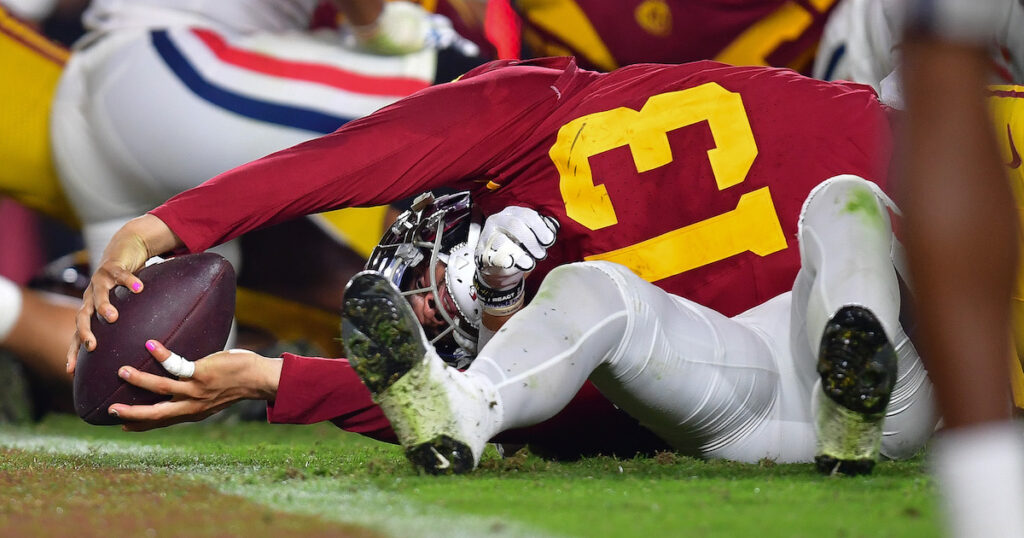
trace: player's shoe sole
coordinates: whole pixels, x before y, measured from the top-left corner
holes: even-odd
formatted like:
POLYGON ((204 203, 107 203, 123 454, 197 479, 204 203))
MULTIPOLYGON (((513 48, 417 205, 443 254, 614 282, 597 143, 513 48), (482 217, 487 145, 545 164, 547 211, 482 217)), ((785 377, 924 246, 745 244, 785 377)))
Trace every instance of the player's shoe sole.
POLYGON ((818 449, 815 461, 818 470, 827 474, 839 473, 853 475, 871 473, 879 455, 885 413, 897 376, 897 358, 894 348, 877 318, 867 309, 857 306, 845 306, 827 322, 821 342, 817 367, 824 397, 820 398, 816 419, 818 449))
POLYGON ((411 307, 390 282, 376 272, 362 272, 353 277, 346 289, 343 304, 342 338, 352 366, 386 414, 410 462, 417 468, 432 474, 464 473, 472 470, 476 463, 472 450, 460 437, 454 409, 443 385, 450 374, 436 357, 427 356, 432 350, 411 307))

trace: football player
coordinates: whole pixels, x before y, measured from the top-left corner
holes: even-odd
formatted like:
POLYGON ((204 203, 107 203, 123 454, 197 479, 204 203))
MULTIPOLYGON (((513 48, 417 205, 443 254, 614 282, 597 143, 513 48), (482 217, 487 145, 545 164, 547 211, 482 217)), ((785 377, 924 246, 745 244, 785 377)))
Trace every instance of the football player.
POLYGON ((610 2, 599 0, 509 0, 439 1, 421 1, 424 6, 451 17, 462 34, 470 36, 496 58, 513 58, 504 51, 513 50, 519 55, 520 29, 524 57, 574 56, 581 67, 605 71, 636 63, 679 63, 709 59, 737 65, 767 65, 792 68, 808 74, 827 17, 838 4, 840 0, 749 1, 637 0, 610 2))
MULTIPOLYGON (((621 342, 623 349, 611 370, 625 369, 632 380, 618 390, 608 389, 620 380, 603 374, 592 376, 604 394, 634 393, 654 407, 616 401, 676 448, 695 455, 753 461, 766 457, 781 461, 809 461, 814 453, 813 397, 815 353, 802 330, 810 313, 830 310, 807 307, 826 300, 843 301, 841 290, 822 296, 823 281, 838 282, 806 267, 797 281, 806 303, 792 306, 789 292, 732 320, 656 289, 618 265, 603 263, 570 265, 557 269, 562 286, 548 282, 533 303, 481 353, 492 367, 471 366, 470 372, 494 373, 493 363, 502 364, 501 375, 518 380, 501 383, 510 418, 495 430, 478 435, 487 440, 506 427, 530 426, 555 414, 581 387, 591 370, 621 342), (612 317, 620 293, 647 305, 636 309, 663 321, 656 323, 630 319, 624 325, 596 323, 595 318, 612 317), (677 428, 675 413, 707 426, 703 434, 677 428), (623 329, 627 327, 651 327, 651 335, 623 329), (777 444, 784 437, 787 451, 777 444)), ((522 306, 522 280, 553 243, 557 225, 524 207, 510 207, 486 219, 482 229, 471 220, 467 193, 423 202, 397 220, 367 264, 401 287, 434 346, 454 365, 465 366, 486 340, 487 322, 510 317, 522 306)), ((185 418, 198 419, 241 397, 267 399, 286 407, 296 396, 278 390, 287 376, 281 366, 316 360, 287 356, 284 363, 235 350, 198 360, 193 379, 174 381, 125 368, 120 375, 145 388, 175 395, 175 401, 149 407, 111 406, 125 420, 143 420, 129 427, 143 429, 185 418)), ((872 289, 888 309, 899 300, 884 280, 895 280, 890 254, 894 247, 883 203, 867 183, 849 175, 828 181, 808 202, 801 229, 819 228, 811 237, 815 244, 876 243, 880 248, 838 249, 857 257, 857 277, 883 280, 865 289, 842 282, 863 304, 873 302, 872 289), (874 271, 864 258, 873 252, 885 270, 874 271)), ((881 449, 888 458, 912 455, 929 436, 935 422, 923 369, 903 331, 895 328, 899 370, 881 449)), ((604 416, 603 439, 590 431, 575 447, 606 452, 623 448, 607 442, 644 431, 595 404, 587 388, 543 428, 496 436, 500 440, 526 441, 543 449, 557 442, 565 453, 567 439, 553 439, 548 432, 582 415, 588 423, 604 416)), ((368 407, 365 391, 333 392, 337 406, 362 404, 360 412, 332 418, 342 427, 392 441, 371 427, 379 412, 368 407)), ((874 402, 873 425, 860 424, 867 440, 858 443, 862 468, 840 467, 845 473, 869 469, 875 455, 890 386, 885 383, 883 401, 865 392, 874 402)), ((882 361, 867 366, 871 375, 896 376, 882 361)), ((332 360, 338 384, 348 384, 353 375, 338 375, 347 364, 332 360)), ((358 362, 356 368, 372 388, 378 376, 358 362)), ((154 341, 154 356, 164 361, 171 353, 154 341)), ((303 386, 302 397, 320 399, 317 388, 303 386)), ((819 464, 831 472, 841 463, 824 457, 819 464)), ((858 392, 879 389, 878 384, 859 385, 858 392)), ((393 363, 370 363, 369 367, 393 368, 393 363)), ((385 410, 395 410, 385 395, 381 400, 385 410)), ((842 266, 833 253, 827 267, 842 266)), ((349 348, 354 354, 366 347, 357 342, 349 348)), ((400 437, 407 430, 400 422, 395 427, 400 437)), ((828 422, 827 404, 818 418, 828 422)), ((471 468, 471 461, 460 461, 462 471, 471 468)), ((838 378, 855 376, 848 368, 838 378)))
POLYGON ((886 112, 868 88, 813 80, 785 70, 704 62, 675 66, 643 64, 604 74, 578 69, 570 58, 493 62, 472 71, 456 82, 428 88, 332 133, 225 173, 174 198, 152 212, 129 223, 115 234, 86 294, 77 337, 68 357, 74 359, 79 342, 95 347, 88 319, 96 311, 110 322, 117 319, 107 295, 114 285, 141 285, 133 274, 151 255, 177 250, 202 250, 257 227, 327 208, 384 203, 435 187, 464 187, 473 191, 483 215, 493 214, 508 206, 524 205, 560 222, 560 239, 534 271, 538 279, 558 265, 584 260, 616 262, 663 289, 732 317, 791 289, 801 262, 795 238, 800 207, 822 179, 847 173, 886 185, 892 136, 886 112))
POLYGON ((737 65, 785 66, 808 74, 827 17, 840 0, 749 1, 637 0, 622 2, 609 2, 598 0, 513 0, 513 5, 523 20, 523 44, 531 56, 575 55, 582 66, 607 71, 629 64, 644 62, 677 63, 709 59, 737 65))

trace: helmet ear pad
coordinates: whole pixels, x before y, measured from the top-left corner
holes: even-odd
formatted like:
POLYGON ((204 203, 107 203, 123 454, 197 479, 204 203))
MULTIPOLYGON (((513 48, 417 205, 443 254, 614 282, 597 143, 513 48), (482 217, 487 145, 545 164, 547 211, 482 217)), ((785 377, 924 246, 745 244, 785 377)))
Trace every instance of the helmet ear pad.
MULTIPOLYGON (((473 327, 478 328, 481 322, 481 309, 477 299, 474 283, 474 276, 476 271, 475 256, 475 239, 458 245, 452 249, 448 256, 445 278, 447 289, 455 303, 462 321, 469 324, 473 327)), ((473 224, 478 230, 480 225, 473 224)))

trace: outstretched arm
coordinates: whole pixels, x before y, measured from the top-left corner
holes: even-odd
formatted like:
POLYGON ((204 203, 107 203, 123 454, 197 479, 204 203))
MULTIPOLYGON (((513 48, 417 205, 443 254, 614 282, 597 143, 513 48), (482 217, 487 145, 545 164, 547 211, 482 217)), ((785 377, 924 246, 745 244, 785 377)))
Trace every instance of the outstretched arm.
MULTIPOLYGON (((107 411, 126 421, 124 429, 128 431, 143 431, 183 422, 200 421, 242 399, 273 400, 276 396, 281 370, 281 360, 264 357, 251 351, 235 349, 215 353, 194 362, 194 371, 191 376, 176 380, 143 372, 129 366, 120 367, 117 374, 124 380, 152 392, 172 396, 171 400, 151 405, 138 405, 112 404, 107 411)), ((166 366, 166 362, 173 354, 156 340, 149 340, 146 345, 152 356, 166 366)))

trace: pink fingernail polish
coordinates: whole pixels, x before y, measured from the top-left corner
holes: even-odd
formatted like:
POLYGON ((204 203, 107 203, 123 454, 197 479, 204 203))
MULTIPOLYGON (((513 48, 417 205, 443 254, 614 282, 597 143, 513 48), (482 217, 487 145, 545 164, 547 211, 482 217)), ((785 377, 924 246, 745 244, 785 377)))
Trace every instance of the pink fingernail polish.
POLYGON ((128 368, 120 368, 118 372, 119 376, 127 380, 130 376, 130 372, 126 369, 128 368))
POLYGON ((155 342, 151 340, 147 341, 145 345, 147 349, 151 351, 155 350, 156 346, 155 342))
POLYGON ((141 283, 137 282, 136 282, 131 285, 133 291, 137 292, 142 288, 141 283))

